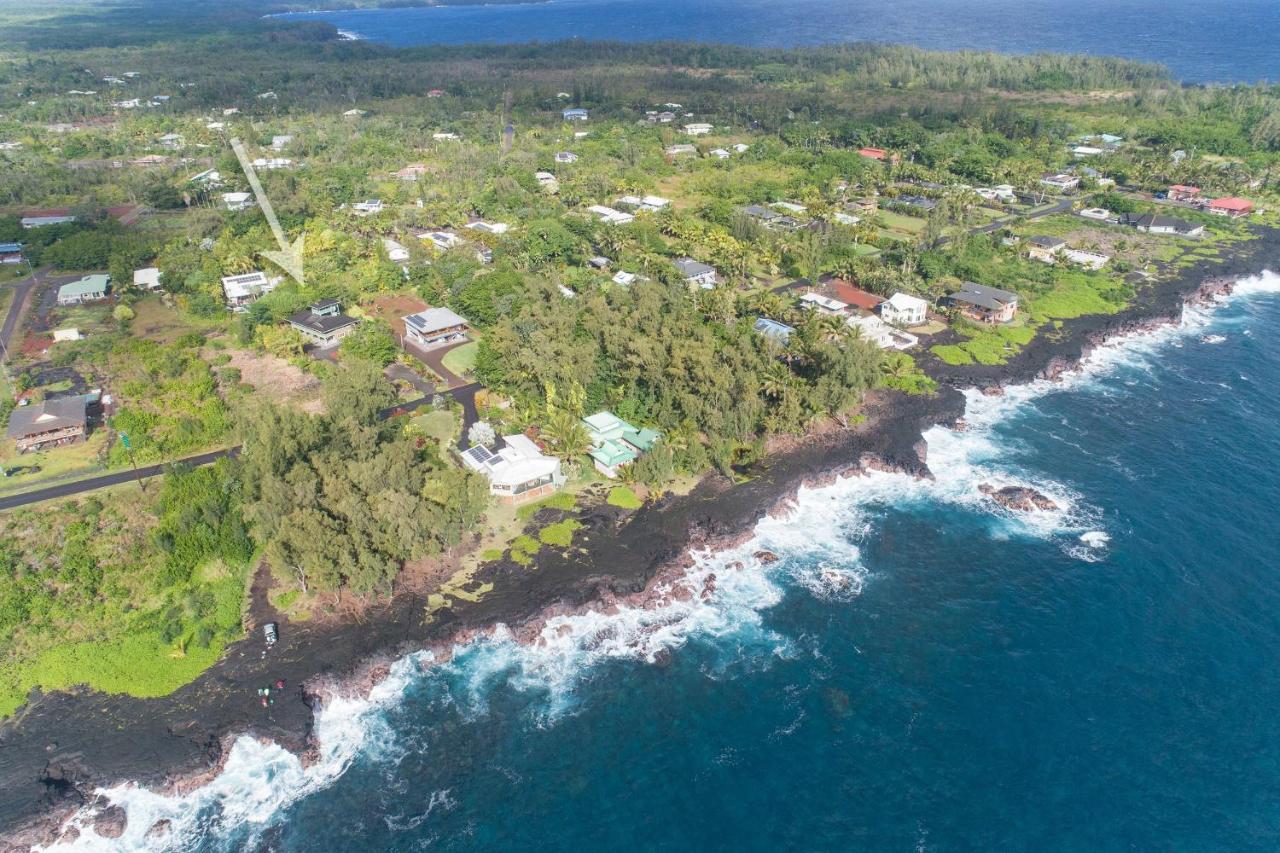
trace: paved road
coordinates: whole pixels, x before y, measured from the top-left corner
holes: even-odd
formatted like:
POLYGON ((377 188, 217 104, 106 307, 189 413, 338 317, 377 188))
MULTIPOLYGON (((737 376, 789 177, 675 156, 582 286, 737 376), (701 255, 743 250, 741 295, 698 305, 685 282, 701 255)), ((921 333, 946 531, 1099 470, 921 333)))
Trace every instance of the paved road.
POLYGON ((48 272, 49 268, 45 267, 35 271, 33 275, 18 281, 13 286, 15 294, 2 327, 0 327, 0 343, 3 347, 3 357, 7 361, 12 340, 31 292, 48 272))
POLYGON ((238 454, 240 447, 235 447, 205 453, 175 461, 141 467, 136 473, 132 468, 92 478, 51 486, 29 492, 0 497, 0 511, 11 509, 53 499, 63 498, 132 481, 137 477, 145 479, 162 474, 166 468, 173 464, 183 464, 198 466, 212 463, 221 458, 238 454))

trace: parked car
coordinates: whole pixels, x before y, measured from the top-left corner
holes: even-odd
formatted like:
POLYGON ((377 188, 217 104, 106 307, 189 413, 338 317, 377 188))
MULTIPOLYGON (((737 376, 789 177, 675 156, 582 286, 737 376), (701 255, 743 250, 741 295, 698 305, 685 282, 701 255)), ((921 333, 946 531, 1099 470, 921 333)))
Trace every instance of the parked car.
POLYGON ((268 622, 263 627, 265 641, 268 646, 274 645, 278 639, 278 625, 274 622, 268 622))

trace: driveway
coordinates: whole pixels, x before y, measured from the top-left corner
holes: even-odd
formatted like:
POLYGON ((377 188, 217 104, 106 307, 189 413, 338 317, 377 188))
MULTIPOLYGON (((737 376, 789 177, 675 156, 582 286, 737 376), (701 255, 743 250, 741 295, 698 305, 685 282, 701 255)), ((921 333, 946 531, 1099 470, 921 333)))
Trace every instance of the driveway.
POLYGON ((444 356, 451 351, 472 342, 468 339, 444 346, 430 349, 425 349, 407 340, 403 341, 405 351, 422 362, 445 381, 450 389, 460 387, 472 383, 469 379, 459 376, 446 368, 443 362, 444 356))

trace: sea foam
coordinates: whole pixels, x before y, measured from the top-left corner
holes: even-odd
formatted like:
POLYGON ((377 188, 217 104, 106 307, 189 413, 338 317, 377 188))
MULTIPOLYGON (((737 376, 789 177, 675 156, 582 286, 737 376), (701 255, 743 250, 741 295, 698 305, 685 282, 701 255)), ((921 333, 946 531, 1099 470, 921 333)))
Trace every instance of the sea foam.
MULTIPOLYGON (((188 849, 201 846, 251 848, 293 802, 331 785, 359 757, 394 760, 407 746, 398 742, 383 712, 421 678, 437 678, 448 685, 449 698, 467 715, 487 714, 487 699, 496 683, 540 694, 537 712, 548 726, 574 709, 574 688, 596 665, 609 660, 653 661, 695 639, 722 646, 734 657, 753 653, 760 661, 794 652, 791 641, 767 627, 762 613, 781 601, 789 587, 834 603, 855 599, 874 578, 862 561, 859 544, 873 533, 872 509, 935 501, 967 506, 988 519, 991 537, 1024 536, 1062 539, 1064 551, 1084 561, 1103 559, 1111 536, 1099 526, 1100 513, 1067 485, 1045 479, 1010 458, 1008 439, 995 433, 1047 394, 1101 389, 1098 379, 1121 367, 1151 371, 1162 348, 1199 333, 1214 320, 1213 306, 1186 306, 1181 323, 1122 338, 1094 350, 1078 368, 1053 382, 1040 381, 1009 388, 999 397, 968 391, 965 431, 934 427, 925 433, 933 481, 877 471, 838 479, 827 486, 801 488, 789 506, 759 521, 750 540, 727 551, 696 553, 688 571, 657 588, 650 606, 623 606, 607 612, 594 610, 549 618, 532 642, 519 643, 503 625, 454 651, 443 664, 426 651, 408 655, 364 698, 330 697, 315 715, 319 758, 307 767, 285 749, 244 736, 235 741, 221 774, 188 794, 169 796, 129 784, 99 790, 106 800, 125 809, 129 823, 122 838, 106 839, 92 831, 93 807, 86 807, 69 822, 81 832, 76 840, 46 849, 88 851, 188 849), (980 484, 1032 486, 1053 499, 1059 510, 1024 513, 1006 512, 978 490, 980 484), (169 821, 168 832, 147 838, 148 830, 159 821, 169 821), (776 562, 759 558, 766 550, 781 557, 776 562)), ((1268 272, 1241 280, 1235 291, 1240 296, 1280 293, 1280 275, 1268 272)), ((453 808, 447 791, 432 805, 453 808)))

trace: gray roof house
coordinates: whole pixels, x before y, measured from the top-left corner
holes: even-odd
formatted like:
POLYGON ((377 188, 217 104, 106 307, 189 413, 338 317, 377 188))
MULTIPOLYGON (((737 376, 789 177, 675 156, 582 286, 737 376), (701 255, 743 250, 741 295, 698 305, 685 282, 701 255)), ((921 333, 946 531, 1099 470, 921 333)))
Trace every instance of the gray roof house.
POLYGON ((86 395, 73 395, 15 408, 10 415, 7 430, 7 437, 13 440, 20 453, 72 442, 87 435, 86 395))
POLYGON ((674 263, 681 276, 687 284, 709 289, 715 286, 717 278, 717 273, 714 267, 686 257, 677 259, 674 263))
POLYGON ((349 334, 355 327, 359 321, 343 313, 339 301, 334 299, 328 299, 313 303, 308 309, 289 315, 288 320, 291 326, 313 342, 323 345, 334 343, 349 334))

